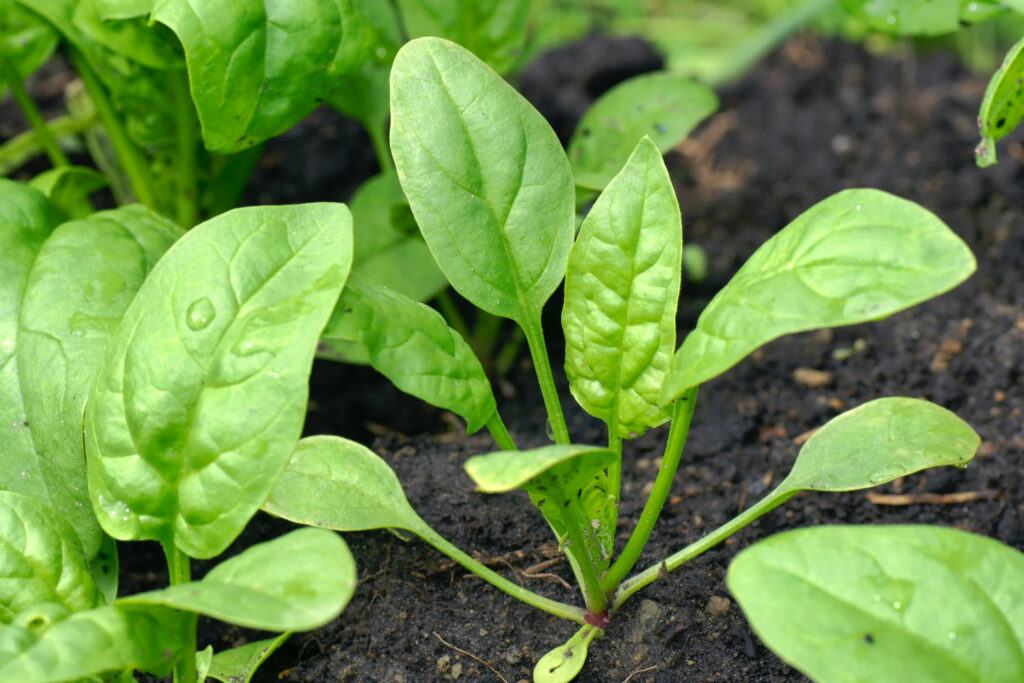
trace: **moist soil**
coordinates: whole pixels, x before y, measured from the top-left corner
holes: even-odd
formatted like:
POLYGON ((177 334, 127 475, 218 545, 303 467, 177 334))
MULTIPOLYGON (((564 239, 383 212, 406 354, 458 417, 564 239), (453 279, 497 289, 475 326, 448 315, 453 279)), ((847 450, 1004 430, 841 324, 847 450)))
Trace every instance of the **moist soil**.
MULTIPOLYGON (((686 242, 703 246, 709 256, 709 276, 700 284, 685 283, 679 317, 679 339, 692 327, 701 308, 761 243, 813 204, 846 187, 874 187, 912 199, 936 213, 973 248, 980 268, 968 282, 950 293, 881 322, 786 337, 769 344, 731 370, 701 387, 696 414, 672 493, 638 566, 644 569, 704 535, 748 507, 786 475, 806 434, 845 410, 883 395, 927 398, 958 413, 980 433, 984 444, 968 469, 945 468, 920 473, 868 492, 801 494, 718 546, 638 593, 613 619, 603 639, 594 642, 579 681, 806 681, 759 642, 725 587, 726 566, 741 548, 782 530, 822 524, 934 523, 983 534, 1024 550, 1023 430, 1024 294, 1019 268, 1024 259, 1024 151, 1018 134, 999 146, 1000 164, 985 171, 974 166, 975 120, 985 83, 946 54, 873 56, 854 45, 797 37, 723 93, 721 109, 667 158, 682 206, 686 242)), ((509 598, 417 540, 405 541, 386 531, 345 534, 359 567, 360 585, 341 617, 318 631, 296 635, 262 666, 260 681, 528 681, 537 658, 566 641, 577 628, 509 598)), ((494 450, 487 432, 465 437, 456 418, 406 397, 370 369, 316 362, 306 432, 339 434, 367 443, 395 469, 415 510, 442 535, 516 582, 561 601, 579 603, 568 566, 558 553, 549 530, 524 493, 490 496, 477 493, 461 466, 469 456, 494 450)), ((290 133, 269 144, 246 200, 252 203, 340 200, 375 169, 370 146, 355 124, 322 109, 290 133)), ((592 39, 532 64, 522 77, 523 88, 565 137, 590 101, 617 80, 658 66, 658 56, 634 41, 618 50, 603 39, 592 39)), ((501 384, 500 411, 521 448, 547 444, 540 394, 525 354, 501 384)), ((667 430, 661 427, 626 445, 618 544, 625 543, 657 469, 667 430)), ((121 544, 125 583, 144 587, 164 560, 150 544, 121 544)), ((571 402, 562 377, 563 403, 574 442, 601 444, 605 438, 602 426, 571 402)), ((263 635, 201 621, 200 641, 223 649, 263 635)), ((290 525, 260 514, 232 550, 287 531, 290 525)), ((546 313, 556 375, 561 357, 557 302, 546 313)))

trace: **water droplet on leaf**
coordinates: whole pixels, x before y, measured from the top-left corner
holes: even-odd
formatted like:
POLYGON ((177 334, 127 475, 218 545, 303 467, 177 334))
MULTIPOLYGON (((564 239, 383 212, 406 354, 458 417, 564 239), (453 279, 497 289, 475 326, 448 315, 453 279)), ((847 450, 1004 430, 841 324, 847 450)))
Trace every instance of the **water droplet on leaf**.
POLYGON ((216 311, 210 299, 205 296, 192 302, 187 310, 186 320, 188 327, 194 331, 199 331, 205 329, 212 322, 216 315, 216 311))

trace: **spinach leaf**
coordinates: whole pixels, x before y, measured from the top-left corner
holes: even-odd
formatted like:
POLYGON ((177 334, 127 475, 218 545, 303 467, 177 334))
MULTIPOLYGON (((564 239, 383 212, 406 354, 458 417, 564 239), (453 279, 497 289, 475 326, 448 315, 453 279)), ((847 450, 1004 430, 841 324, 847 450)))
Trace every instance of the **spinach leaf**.
POLYGON ((604 94, 587 110, 577 126, 569 143, 568 152, 576 185, 592 189, 602 190, 623 166, 641 137, 650 136, 662 154, 675 147, 705 118, 717 109, 718 101, 713 91, 704 85, 677 74, 658 72, 634 77, 622 82, 604 94))
MULTIPOLYGON (((973 12, 965 11, 968 3, 957 0, 841 0, 841 4, 846 11, 866 23, 872 29, 888 33, 907 36, 933 36, 953 32, 959 29, 961 20, 969 21, 975 18, 973 12)), ((984 14, 977 18, 988 18, 984 14)))
POLYGON ((163 589, 134 595, 118 600, 117 605, 160 605, 204 614, 233 624, 269 631, 312 630, 336 618, 352 596, 356 582, 356 567, 350 551, 337 533, 323 529, 305 528, 293 531, 276 539, 253 546, 214 567, 202 580, 174 585, 163 589))
POLYGON ((728 570, 727 584, 761 639, 785 660, 815 680, 876 681, 882 680, 975 681, 1011 681, 1019 679, 1024 661, 1024 554, 993 540, 954 529, 923 526, 825 526, 784 532, 740 552, 728 570))
MULTIPOLYGON (((9 60, 21 76, 26 77, 36 71, 53 53, 58 43, 58 36, 51 26, 37 15, 14 0, 0 0, 0 58, 9 60)), ((3 82, 0 78, 0 95, 3 91, 3 82)))
POLYGON ((184 68, 184 61, 178 41, 162 27, 151 27, 143 16, 124 18, 116 16, 124 13, 116 9, 108 16, 97 0, 77 0, 73 19, 74 24, 87 39, 143 66, 159 70, 184 68))
POLYGON ((194 557, 212 557, 227 547, 267 495, 298 439, 305 414, 309 372, 315 344, 348 274, 351 260, 351 215, 341 204, 309 204, 279 207, 253 207, 234 210, 197 226, 178 242, 153 269, 119 325, 91 393, 86 412, 86 442, 90 495, 103 528, 117 539, 156 539, 194 557))
POLYGON ((1000 68, 990 79, 979 111, 978 122, 982 139, 976 150, 977 165, 984 167, 996 163, 996 143, 1012 131, 1024 117, 1024 37, 1009 50, 1000 68))
POLYGON ((259 666, 277 650, 290 636, 291 632, 286 632, 274 638, 254 641, 231 649, 216 653, 213 657, 206 675, 224 683, 249 683, 259 666))
POLYGON ((703 311, 695 327, 675 354, 661 398, 670 399, 730 368, 756 348, 784 334, 880 319, 944 292, 964 281, 977 267, 969 248, 936 216, 916 204, 877 190, 856 189, 840 192, 816 204, 761 246, 703 311))
POLYGON ((108 185, 107 178, 91 168, 78 166, 62 166, 45 171, 33 178, 29 185, 43 192, 58 211, 66 218, 83 218, 91 213, 91 204, 84 201, 92 193, 108 185))
POLYGON ((315 108, 334 87, 337 79, 357 68, 365 60, 372 45, 373 31, 365 17, 354 8, 353 0, 314 0, 300 3, 247 0, 226 4, 217 0, 155 0, 151 20, 169 26, 184 47, 193 98, 200 119, 205 147, 212 152, 229 153, 244 149, 283 132, 315 108))
POLYGON ((592 642, 599 634, 603 634, 602 630, 588 624, 580 629, 563 645, 547 653, 537 661, 533 673, 533 683, 564 683, 573 679, 582 669, 585 663, 589 647, 592 642))
POLYGON ((649 138, 643 138, 620 173, 611 182, 586 217, 570 255, 565 284, 565 302, 562 317, 566 343, 565 369, 573 395, 589 413, 607 422, 611 434, 632 438, 669 419, 670 414, 658 398, 675 346, 675 316, 681 276, 682 228, 677 197, 658 149, 649 138))

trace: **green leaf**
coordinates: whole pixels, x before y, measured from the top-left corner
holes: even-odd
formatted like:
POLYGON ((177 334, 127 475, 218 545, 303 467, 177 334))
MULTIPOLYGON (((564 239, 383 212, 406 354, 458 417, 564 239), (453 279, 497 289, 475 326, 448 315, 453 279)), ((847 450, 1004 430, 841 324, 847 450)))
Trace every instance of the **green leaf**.
POLYGON ((274 638, 256 641, 215 654, 208 671, 208 676, 224 683, 249 683, 259 666, 277 650, 290 636, 291 632, 285 632, 274 638))
POLYGON ((196 557, 212 557, 227 547, 265 498, 298 440, 306 410, 309 372, 316 342, 349 271, 351 255, 351 215, 342 204, 308 204, 292 206, 244 208, 225 213, 192 229, 157 264, 122 319, 91 392, 86 411, 86 442, 90 495, 103 528, 118 540, 154 539, 196 557))
POLYGON ((589 646, 596 636, 604 633, 601 629, 588 625, 582 628, 563 645, 547 653, 537 661, 533 673, 533 683, 566 683, 574 679, 582 669, 586 661, 589 646))
POLYGON ((586 112, 574 132, 567 149, 576 184, 591 189, 603 189, 625 164, 640 139, 649 135, 662 154, 674 148, 704 119, 717 109, 718 101, 713 91, 704 85, 677 74, 658 72, 630 78, 603 94, 586 112))
POLYGON ((76 528, 88 557, 94 556, 101 542, 101 532, 89 502, 83 447, 82 425, 85 401, 115 329, 152 267, 184 232, 180 227, 140 205, 130 205, 63 224, 52 233, 38 253, 26 285, 19 322, 17 367, 27 423, 31 429, 39 478, 52 483, 47 499, 76 528))
POLYGON ((996 162, 996 143, 1012 131, 1024 117, 1024 37, 1009 50, 1000 68, 990 79, 979 111, 978 120, 982 139, 976 150, 977 164, 982 167, 990 166, 996 162))
POLYGON ((759 248, 703 311, 695 327, 675 355, 661 398, 670 399, 732 367, 756 348, 784 334, 880 319, 940 294, 963 282, 977 267, 969 248, 938 217, 914 203, 877 190, 856 189, 840 192, 814 205, 759 248))
POLYGON ((103 604, 112 605, 116 599, 117 595, 119 574, 119 559, 116 540, 104 534, 99 549, 90 562, 90 573, 103 599, 103 604))
POLYGON ((40 631, 20 626, 0 627, 0 680, 24 683, 55 683, 136 668, 159 677, 168 675, 178 656, 195 656, 192 652, 183 652, 188 643, 189 617, 186 613, 161 607, 145 606, 125 606, 121 607, 100 607, 72 614, 40 631))
POLYGON ((309 630, 320 627, 338 616, 353 594, 356 583, 356 567, 350 551, 338 534, 324 529, 302 528, 270 541, 253 546, 213 568, 202 580, 174 585, 164 589, 134 595, 118 600, 117 605, 159 605, 204 614, 223 621, 251 628, 274 631, 309 630))
POLYGON ((76 26, 88 40, 143 66, 159 70, 184 68, 184 63, 181 48, 176 39, 162 27, 150 25, 144 16, 118 18, 124 12, 118 9, 106 15, 101 6, 102 0, 77 0, 73 20, 76 26))
POLYGON ((948 528, 921 526, 822 527, 783 532, 740 552, 728 570, 727 584, 761 639, 782 658, 814 680, 862 682, 887 681, 918 681, 943 682, 1019 680, 1024 664, 1024 555, 991 539, 948 528))
POLYGON ((506 73, 520 62, 529 36, 527 30, 532 0, 398 0, 404 25, 412 38, 435 36, 447 39, 464 47, 500 73, 506 73))
POLYGON ((439 38, 422 38, 405 44, 394 61, 391 78, 391 146, 401 183, 417 221, 440 268, 457 291, 481 309, 520 322, 534 319, 562 279, 574 232, 574 193, 569 165, 556 136, 542 116, 497 74, 465 49, 439 38))
MULTIPOLYGON (((841 4, 846 11, 864 22, 872 29, 887 33, 906 36, 933 36, 956 31, 960 28, 961 6, 968 4, 963 0, 841 0, 841 4)), ((971 19, 971 13, 966 13, 964 19, 971 19)))
MULTIPOLYGON (((0 55, 9 60, 21 76, 25 78, 32 74, 50 58, 58 43, 58 35, 47 22, 34 12, 13 0, 0 0, 0 55)), ((0 95, 4 81, 0 79, 0 95)))
POLYGON ((605 448, 580 445, 551 445, 524 451, 501 451, 470 457, 465 464, 465 469, 477 485, 479 491, 486 493, 502 493, 521 488, 527 490, 536 489, 540 478, 556 476, 563 488, 570 489, 579 480, 586 481, 595 471, 605 468, 614 457, 614 453, 605 448))
POLYGON ((472 433, 484 426, 494 414, 496 405, 490 384, 479 361, 463 338, 446 324, 442 316, 433 309, 378 284, 350 278, 322 338, 328 342, 336 334, 342 339, 356 342, 368 351, 370 364, 403 391, 436 406, 455 412, 467 421, 467 432, 472 433))
POLYGON ((154 0, 92 0, 99 14, 106 19, 126 19, 148 15, 152 10, 154 0))
POLYGON ((340 531, 357 531, 382 528, 404 529, 418 533, 430 530, 409 504, 397 477, 391 468, 373 452, 358 443, 334 436, 313 436, 299 441, 289 463, 276 482, 261 509, 271 514, 294 522, 340 531))
POLYGON ((675 192, 657 146, 644 137, 621 172, 615 177, 588 213, 569 257, 562 322, 566 343, 565 369, 573 395, 589 413, 603 420, 621 437, 634 437, 668 420, 670 416, 658 397, 675 347, 675 316, 680 284, 682 249, 682 224, 675 192))
POLYGON ((39 603, 57 603, 70 613, 95 607, 100 601, 100 596, 92 577, 78 537, 73 528, 48 505, 35 498, 7 491, 0 491, 0 624, 10 624, 18 614, 39 603))
POLYGON ((69 218, 85 218, 90 205, 83 203, 94 192, 108 185, 107 178, 91 168, 78 166, 62 166, 45 171, 33 178, 29 185, 44 193, 56 209, 69 218))
POLYGON ((834 418, 814 433, 801 449, 793 468, 779 488, 792 490, 849 491, 880 485, 926 468, 947 465, 966 467, 980 445, 980 437, 968 424, 946 409, 924 400, 907 398, 882 398, 861 405, 834 418))
POLYGON ((227 5, 219 0, 156 0, 150 20, 165 24, 176 34, 184 48, 193 97, 201 124, 206 149, 221 153, 237 152, 283 132, 313 110, 333 89, 339 77, 355 70, 367 58, 374 34, 367 20, 353 7, 353 0, 314 0, 310 2, 269 2, 265 0, 241 0, 227 5))

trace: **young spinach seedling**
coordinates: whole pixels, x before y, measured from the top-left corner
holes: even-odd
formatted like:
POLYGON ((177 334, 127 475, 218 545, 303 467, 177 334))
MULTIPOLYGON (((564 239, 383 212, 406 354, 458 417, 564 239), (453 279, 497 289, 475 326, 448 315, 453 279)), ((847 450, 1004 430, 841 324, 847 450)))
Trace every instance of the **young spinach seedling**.
POLYGON ((845 491, 877 485, 929 466, 967 463, 980 443, 974 431, 950 412, 920 399, 886 398, 867 403, 830 421, 805 445, 788 477, 766 498, 704 538, 629 578, 664 504, 681 457, 700 384, 730 368, 761 345, 784 334, 879 319, 948 290, 968 277, 976 265, 968 248, 935 215, 912 203, 875 190, 847 190, 818 203, 762 246, 709 305, 679 349, 675 349, 675 314, 680 282, 682 227, 676 195, 656 144, 642 138, 619 173, 609 181, 575 237, 573 177, 568 158, 544 119, 494 72, 462 47, 427 37, 407 44, 396 57, 391 78, 391 147, 403 189, 430 250, 454 289, 479 308, 518 323, 529 345, 555 444, 527 451, 518 451, 498 412, 484 374, 463 341, 432 310, 381 287, 349 286, 329 330, 368 349, 370 362, 406 391, 465 416, 470 432, 485 424, 502 451, 468 459, 465 468, 482 492, 525 489, 558 538, 583 594, 582 608, 557 602, 512 583, 451 546, 415 514, 390 469, 369 450, 338 438, 303 440, 263 507, 270 512, 296 521, 342 530, 390 527, 411 531, 512 596, 582 626, 577 636, 539 661, 535 681, 568 681, 582 668, 587 648, 634 592, 696 556, 802 490, 845 491), (616 557, 614 545, 624 441, 671 421, 661 468, 633 533, 616 557), (608 442, 599 446, 571 445, 541 326, 541 308, 564 279, 565 293, 562 321, 566 342, 565 371, 577 402, 608 425, 608 442))

